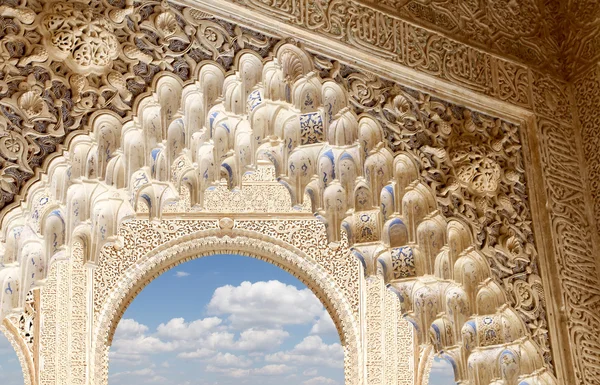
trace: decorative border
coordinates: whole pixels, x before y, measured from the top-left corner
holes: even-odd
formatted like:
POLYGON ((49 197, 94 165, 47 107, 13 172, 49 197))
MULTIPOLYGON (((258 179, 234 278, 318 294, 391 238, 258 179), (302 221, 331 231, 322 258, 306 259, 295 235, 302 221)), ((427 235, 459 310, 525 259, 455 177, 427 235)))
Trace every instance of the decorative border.
POLYGON ((96 352, 96 363, 91 363, 96 372, 92 375, 97 384, 104 384, 107 378, 107 356, 111 338, 118 321, 133 298, 151 281, 158 275, 171 268, 189 260, 209 255, 231 253, 248 256, 268 261, 284 269, 305 283, 324 303, 338 329, 345 351, 346 375, 351 375, 346 384, 358 384, 361 377, 360 368, 360 331, 351 307, 338 285, 322 267, 308 255, 291 245, 262 234, 240 229, 224 230, 203 230, 202 231, 175 239, 149 252, 132 266, 120 273, 117 282, 106 298, 98 316, 92 338, 92 351, 96 352))

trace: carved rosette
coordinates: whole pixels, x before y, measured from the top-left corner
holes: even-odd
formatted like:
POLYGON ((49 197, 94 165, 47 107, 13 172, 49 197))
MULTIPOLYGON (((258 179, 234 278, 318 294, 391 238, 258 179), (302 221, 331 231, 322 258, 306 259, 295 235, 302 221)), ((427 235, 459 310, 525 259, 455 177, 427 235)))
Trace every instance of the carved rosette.
POLYGON ((48 1, 44 7, 44 11, 37 17, 43 39, 42 44, 52 61, 63 62, 68 66, 71 71, 80 75, 102 74, 110 68, 113 61, 119 56, 120 44, 114 32, 116 19, 110 20, 95 8, 96 5, 77 1, 48 1))

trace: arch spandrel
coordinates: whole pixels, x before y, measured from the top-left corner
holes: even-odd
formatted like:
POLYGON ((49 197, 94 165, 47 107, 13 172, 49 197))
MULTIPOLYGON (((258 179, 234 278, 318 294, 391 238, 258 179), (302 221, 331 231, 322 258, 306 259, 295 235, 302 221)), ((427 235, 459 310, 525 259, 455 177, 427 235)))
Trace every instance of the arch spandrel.
MULTIPOLYGON (((243 189, 245 173, 256 172, 259 161, 272 163, 274 175, 300 212, 310 208, 325 228, 330 242, 343 243, 342 227, 353 255, 359 258, 368 277, 381 270, 384 281, 399 298, 401 311, 415 327, 420 344, 431 344, 453 362, 458 380, 477 385, 501 378, 510 384, 518 376, 542 383, 555 384, 545 309, 526 187, 521 129, 518 125, 466 109, 330 60, 316 59, 299 47, 236 28, 233 33, 211 15, 161 3, 139 9, 145 26, 161 39, 170 42, 158 60, 127 42, 120 42, 123 51, 87 68, 77 67, 71 52, 63 59, 70 70, 87 74, 95 83, 74 75, 67 80, 80 101, 97 94, 96 85, 102 83, 111 94, 112 112, 89 109, 75 119, 92 127, 90 133, 72 139, 65 154, 49 162, 47 176, 32 185, 23 204, 3 218, 6 243, 4 259, 25 274, 23 259, 34 253, 44 234, 65 234, 43 252, 44 275, 56 262, 69 269, 64 257, 73 252, 73 242, 81 242, 83 261, 101 266, 102 249, 124 245, 120 230, 127 221, 143 214, 153 221, 165 221, 171 215, 204 216, 212 189, 243 189), (498 347, 511 348, 519 363, 506 369, 498 363, 498 357, 509 357, 498 347), (114 71, 124 63, 136 63, 134 73, 114 71), (64 212, 65 225, 51 216, 56 205, 64 212), (182 63, 179 49, 189 46, 189 61, 182 63), (177 22, 166 25, 158 21, 171 17, 177 22), (51 183, 64 177, 65 187, 51 183), (181 33, 188 26, 194 34, 181 33), (510 327, 515 333, 500 333, 510 327), (248 45, 261 55, 247 51, 248 45)), ((121 25, 133 10, 108 7, 95 11, 100 19, 121 25)), ((53 1, 45 5, 39 17, 62 8, 80 22, 80 7, 53 1)), ((0 309, 22 307, 22 295, 4 301, 0 309)), ((22 288, 44 284, 44 276, 31 282, 21 279, 22 288)), ((34 26, 31 14, 23 10, 22 24, 34 26)), ((37 101, 31 93, 23 100, 16 93, 17 103, 37 101)), ((58 60, 58 52, 49 51, 45 60, 58 60)), ((267 215, 259 210, 251 215, 267 215)), ((42 107, 40 118, 48 113, 42 107)))
MULTIPOLYGON (((108 348, 118 321, 133 298, 154 278, 165 271, 188 260, 209 255, 234 253, 264 260, 274 264, 291 273, 307 285, 322 302, 332 317, 340 335, 345 354, 345 371, 347 384, 361 384, 361 346, 358 308, 355 299, 347 297, 347 293, 357 296, 358 288, 347 288, 340 286, 340 278, 344 283, 344 278, 336 277, 312 257, 315 253, 307 254, 306 250, 302 250, 289 243, 260 232, 245 229, 244 227, 253 227, 257 221, 260 225, 276 228, 282 226, 276 221, 260 221, 250 220, 250 226, 244 226, 244 221, 223 218, 211 221, 212 229, 194 232, 189 229, 205 227, 206 223, 195 228, 193 221, 179 222, 179 235, 155 248, 149 245, 143 251, 127 243, 123 249, 111 251, 113 258, 106 255, 105 262, 99 265, 99 269, 123 269, 111 284, 120 290, 108 290, 103 298, 101 293, 96 297, 100 304, 95 312, 96 324, 92 341, 92 350, 105 353, 97 355, 95 365, 95 376, 100 384, 105 383, 107 375, 107 358, 108 348), (116 267, 114 256, 128 249, 139 256, 128 268, 122 265, 116 267)), ((178 228, 177 224, 166 221, 166 228, 178 228)), ((137 227, 149 228, 149 224, 143 220, 137 227)), ((95 284, 106 285, 104 281, 95 284)), ((300 222, 296 227, 302 227, 300 222)))

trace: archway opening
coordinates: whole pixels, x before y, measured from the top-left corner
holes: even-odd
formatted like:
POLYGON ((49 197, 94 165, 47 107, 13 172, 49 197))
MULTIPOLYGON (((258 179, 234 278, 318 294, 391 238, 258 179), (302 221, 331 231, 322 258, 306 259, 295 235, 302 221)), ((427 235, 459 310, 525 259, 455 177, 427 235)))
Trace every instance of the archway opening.
POLYGON ((22 368, 17 355, 11 343, 3 331, 0 331, 0 383, 4 385, 20 385, 24 384, 24 380, 22 368))
POLYGON ((322 303, 306 285, 291 274, 270 263, 238 255, 216 255, 206 258, 194 259, 165 272, 153 280, 140 292, 129 306, 118 324, 109 353, 109 384, 116 385, 129 383, 212 384, 244 383, 249 384, 302 384, 311 385, 344 383, 344 353, 336 327, 322 303))
POLYGON ((452 366, 449 362, 445 360, 441 357, 434 357, 432 361, 431 367, 429 375, 428 385, 456 385, 454 370, 452 366))

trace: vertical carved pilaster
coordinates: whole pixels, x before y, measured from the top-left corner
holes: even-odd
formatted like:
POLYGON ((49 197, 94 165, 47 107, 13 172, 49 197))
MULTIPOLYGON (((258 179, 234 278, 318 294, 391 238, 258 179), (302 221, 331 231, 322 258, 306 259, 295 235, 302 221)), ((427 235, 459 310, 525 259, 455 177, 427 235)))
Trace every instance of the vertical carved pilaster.
POLYGON ((592 230, 588 217, 588 207, 586 203, 584 179, 578 156, 577 134, 572 125, 564 125, 540 118, 537 123, 541 142, 540 149, 549 208, 555 259, 558 266, 557 271, 562 293, 562 311, 567 319, 571 357, 576 378, 578 384, 598 384, 600 379, 599 365, 600 349, 598 338, 600 331, 600 290, 598 286, 598 267, 592 244, 592 230))

